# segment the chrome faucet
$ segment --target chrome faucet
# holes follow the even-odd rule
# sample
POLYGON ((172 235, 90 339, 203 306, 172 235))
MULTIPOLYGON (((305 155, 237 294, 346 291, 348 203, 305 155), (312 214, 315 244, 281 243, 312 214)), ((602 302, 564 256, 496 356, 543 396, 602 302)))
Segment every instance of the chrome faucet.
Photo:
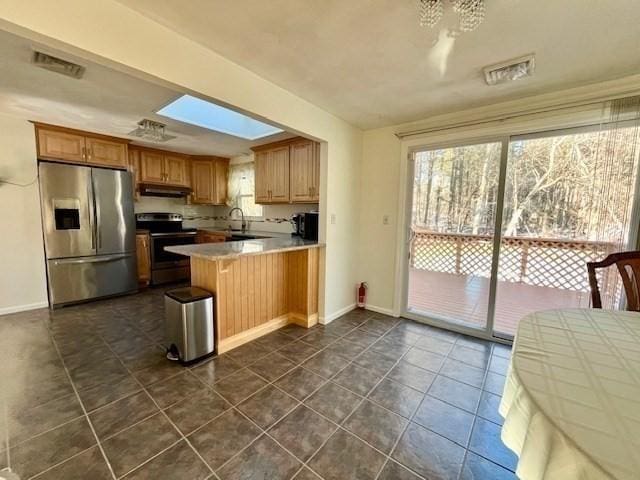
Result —
POLYGON ((237 210, 240 212, 241 216, 241 229, 243 233, 244 233, 247 228, 247 225, 244 218, 244 214, 242 209, 238 207, 233 207, 228 213, 228 217, 231 218, 231 214, 235 211, 237 210))

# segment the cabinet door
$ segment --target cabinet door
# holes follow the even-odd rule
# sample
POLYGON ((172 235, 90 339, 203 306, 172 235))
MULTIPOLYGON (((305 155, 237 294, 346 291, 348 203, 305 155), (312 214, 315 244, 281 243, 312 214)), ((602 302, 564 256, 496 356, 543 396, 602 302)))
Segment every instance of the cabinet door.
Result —
POLYGON ((269 179, 270 171, 270 151, 260 151, 255 153, 255 203, 270 203, 270 177, 269 179))
POLYGON ((225 205, 227 198, 228 172, 229 168, 229 164, 228 160, 219 159, 215 161, 214 178, 214 188, 213 203, 219 205, 225 205))
POLYGON ((85 145, 85 136, 52 130, 38 129, 38 154, 40 158, 69 161, 82 163, 86 162, 85 145))
POLYGON ((192 160, 192 199, 193 203, 209 204, 214 203, 213 191, 214 191, 213 179, 214 173, 214 163, 209 160, 192 160))
POLYGON ((140 196, 139 194, 138 185, 140 182, 140 150, 130 148, 128 151, 129 167, 128 165, 129 170, 132 174, 133 182, 133 191, 134 201, 138 201, 140 196))
POLYGON ((165 183, 164 158, 162 154, 160 153, 142 150, 140 154, 140 181, 146 183, 165 183))
POLYGON ((312 202, 314 199, 314 181, 315 159, 315 143, 310 142, 298 143, 291 145, 290 150, 290 193, 292 202, 312 202))
POLYGON ((166 155, 164 157, 164 163, 165 183, 175 185, 188 186, 187 158, 178 156, 166 155))
POLYGON ((87 137, 86 140, 87 162, 92 164, 99 165, 123 168, 127 168, 128 163, 127 152, 127 144, 95 138, 87 137))
POLYGON ((314 148, 313 171, 312 198, 312 201, 317 203, 320 199, 320 144, 314 141, 314 148))
POLYGON ((148 234, 136 234, 136 241, 137 266, 138 274, 138 283, 141 284, 148 285, 150 281, 150 252, 148 234))
POLYGON ((271 150, 269 160, 269 172, 270 196, 270 202, 275 203, 288 203, 290 198, 289 173, 289 168, 290 150, 289 145, 271 150))

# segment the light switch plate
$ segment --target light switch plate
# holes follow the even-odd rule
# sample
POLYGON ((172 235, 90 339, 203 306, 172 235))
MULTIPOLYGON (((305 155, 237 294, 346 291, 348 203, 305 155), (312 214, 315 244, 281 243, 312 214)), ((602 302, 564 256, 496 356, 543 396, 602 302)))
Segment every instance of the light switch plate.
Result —
POLYGON ((334 213, 333 212, 330 216, 330 222, 333 226, 334 225, 336 224, 336 214, 334 213))

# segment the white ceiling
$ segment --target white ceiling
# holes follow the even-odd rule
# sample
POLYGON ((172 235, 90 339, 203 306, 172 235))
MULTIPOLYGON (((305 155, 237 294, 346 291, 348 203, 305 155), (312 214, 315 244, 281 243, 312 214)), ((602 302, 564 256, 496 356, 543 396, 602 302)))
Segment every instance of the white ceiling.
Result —
POLYGON ((141 80, 103 66, 56 52, 46 47, 32 43, 6 32, 0 32, 0 112, 28 120, 37 121, 132 139, 134 144, 145 145, 184 153, 231 156, 249 153, 249 147, 293 136, 286 132, 261 139, 253 142, 175 121, 155 114, 156 110, 178 97, 181 93, 141 80), (85 66, 86 70, 84 77, 78 80, 38 68, 30 63, 34 48, 85 66), (167 124, 167 133, 178 137, 165 143, 147 143, 127 135, 141 118, 151 118, 167 124))
MULTIPOLYGON (((362 128, 369 128, 412 121, 432 115, 619 77, 638 72, 640 68, 640 0, 487 0, 486 21, 474 32, 466 33, 452 41, 440 32, 418 27, 417 0, 216 0, 118 0, 124 4, 215 51, 296 94, 362 128), (481 67, 536 52, 537 71, 534 77, 505 85, 491 87, 484 85, 481 67)), ((446 0, 448 14, 440 26, 453 27, 457 23, 446 0)))

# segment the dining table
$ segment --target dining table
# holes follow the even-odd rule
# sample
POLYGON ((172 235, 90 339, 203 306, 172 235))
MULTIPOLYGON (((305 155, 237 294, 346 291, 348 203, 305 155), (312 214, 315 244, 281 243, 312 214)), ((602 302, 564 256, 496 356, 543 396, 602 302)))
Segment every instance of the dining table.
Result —
POLYGON ((597 309, 559 309, 532 313, 521 320, 516 334, 499 412, 504 419, 501 437, 506 446, 518 455, 517 475, 520 480, 640 480, 640 313, 597 309))

